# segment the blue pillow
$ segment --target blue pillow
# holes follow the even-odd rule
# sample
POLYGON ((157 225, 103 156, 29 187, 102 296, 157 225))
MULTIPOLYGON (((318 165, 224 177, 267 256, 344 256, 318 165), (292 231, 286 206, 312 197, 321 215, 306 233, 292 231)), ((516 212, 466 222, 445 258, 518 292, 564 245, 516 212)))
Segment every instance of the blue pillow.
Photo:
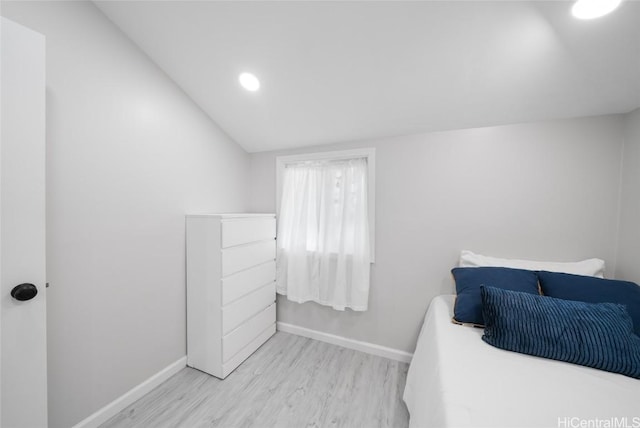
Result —
POLYGON ((485 330, 482 338, 486 343, 502 349, 591 367, 640 379, 640 339, 633 334, 632 320, 622 305, 611 303, 599 303, 595 304, 534 295, 489 287, 482 287, 483 312, 485 321, 485 330))
POLYGON ((614 280, 610 280, 593 277, 541 271, 538 275, 543 295, 566 300, 572 300, 593 303, 618 303, 626 306, 627 311, 633 321, 635 334, 640 336, 640 287, 633 282, 614 280))
POLYGON ((451 271, 455 279, 457 295, 455 302, 453 321, 457 323, 467 323, 482 326, 484 323, 482 315, 482 304, 480 288, 483 285, 535 294, 539 294, 537 275, 534 271, 497 267, 474 267, 472 268, 455 268, 451 271))

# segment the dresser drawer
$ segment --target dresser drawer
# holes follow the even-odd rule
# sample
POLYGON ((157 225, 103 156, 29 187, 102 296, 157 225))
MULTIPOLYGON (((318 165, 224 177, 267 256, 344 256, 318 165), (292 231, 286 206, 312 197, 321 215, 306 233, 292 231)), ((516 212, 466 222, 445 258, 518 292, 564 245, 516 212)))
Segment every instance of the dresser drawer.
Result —
POLYGON ((221 247, 225 248, 261 240, 272 239, 276 237, 276 225, 275 218, 257 218, 255 219, 242 219, 224 220, 221 224, 221 247))
POLYGON ((268 327, 275 322, 276 312, 275 304, 272 304, 266 309, 257 314, 251 318, 227 335, 222 338, 222 359, 224 363, 231 358, 268 327))
POLYGON ((268 261, 275 260, 275 239, 223 249, 222 252, 222 276, 224 277, 268 261))
POLYGON ((222 279, 222 305, 226 305, 235 300, 275 280, 276 270, 275 261, 271 261, 237 273, 222 279))
POLYGON ((222 308, 222 322, 223 334, 227 334, 244 322, 270 305, 275 302, 275 282, 271 282, 248 295, 222 308))
POLYGON ((263 344, 272 336, 276 333, 276 323, 271 324, 255 338, 246 345, 237 353, 222 365, 222 370, 221 377, 224 378, 236 368, 240 364, 245 360, 263 344))

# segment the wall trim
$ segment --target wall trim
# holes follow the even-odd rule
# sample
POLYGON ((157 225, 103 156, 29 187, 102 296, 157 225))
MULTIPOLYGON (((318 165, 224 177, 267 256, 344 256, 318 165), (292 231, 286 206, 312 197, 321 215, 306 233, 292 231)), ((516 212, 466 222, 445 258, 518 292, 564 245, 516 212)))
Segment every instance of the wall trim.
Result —
POLYGON ((401 362, 410 363, 414 354, 403 351, 367 342, 352 339, 315 330, 310 329, 282 322, 277 322, 277 330, 284 332, 309 338, 336 345, 374 355, 383 357, 401 362))
POLYGON ((187 357, 185 356, 175 362, 164 368, 107 405, 97 411, 74 426, 73 428, 93 428, 97 427, 145 395, 185 367, 186 367, 187 357))

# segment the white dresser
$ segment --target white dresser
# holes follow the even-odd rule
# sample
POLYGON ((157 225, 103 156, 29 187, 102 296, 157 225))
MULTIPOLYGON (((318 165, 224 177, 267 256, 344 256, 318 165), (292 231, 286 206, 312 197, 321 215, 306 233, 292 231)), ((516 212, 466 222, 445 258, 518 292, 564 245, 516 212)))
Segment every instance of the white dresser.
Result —
POLYGON ((223 379, 275 333, 276 310, 275 303, 275 246, 276 226, 274 214, 214 214, 210 215, 186 215, 187 311, 187 365, 223 379))

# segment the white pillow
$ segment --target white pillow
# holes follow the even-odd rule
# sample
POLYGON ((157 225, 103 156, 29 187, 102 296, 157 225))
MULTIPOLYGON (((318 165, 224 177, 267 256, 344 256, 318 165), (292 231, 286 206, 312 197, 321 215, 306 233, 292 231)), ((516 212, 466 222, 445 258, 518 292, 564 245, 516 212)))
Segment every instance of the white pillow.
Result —
POLYGON ((556 262, 536 261, 498 258, 476 254, 467 250, 462 250, 460 256, 459 267, 502 267, 529 270, 540 270, 588 276, 592 276, 600 278, 604 278, 604 274, 605 264, 604 260, 594 258, 576 262, 556 262))

